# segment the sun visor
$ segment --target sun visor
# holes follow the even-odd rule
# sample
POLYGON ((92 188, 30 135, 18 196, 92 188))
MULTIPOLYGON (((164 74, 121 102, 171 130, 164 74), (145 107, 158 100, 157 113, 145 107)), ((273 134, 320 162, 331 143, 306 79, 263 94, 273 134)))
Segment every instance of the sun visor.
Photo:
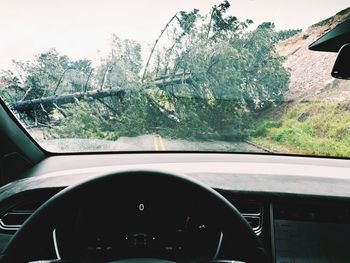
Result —
POLYGON ((338 52, 343 45, 350 43, 350 19, 348 19, 337 26, 321 37, 310 45, 308 49, 316 51, 333 52, 338 52))

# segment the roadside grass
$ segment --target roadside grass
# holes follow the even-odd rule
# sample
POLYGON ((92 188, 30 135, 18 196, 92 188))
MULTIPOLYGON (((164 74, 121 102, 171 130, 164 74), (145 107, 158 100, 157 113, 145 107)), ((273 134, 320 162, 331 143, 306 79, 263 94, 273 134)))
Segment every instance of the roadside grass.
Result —
POLYGON ((282 116, 277 118, 271 113, 260 117, 260 120, 256 123, 254 131, 251 135, 250 141, 276 152, 326 156, 350 157, 350 103, 324 102, 304 102, 295 106, 282 116))

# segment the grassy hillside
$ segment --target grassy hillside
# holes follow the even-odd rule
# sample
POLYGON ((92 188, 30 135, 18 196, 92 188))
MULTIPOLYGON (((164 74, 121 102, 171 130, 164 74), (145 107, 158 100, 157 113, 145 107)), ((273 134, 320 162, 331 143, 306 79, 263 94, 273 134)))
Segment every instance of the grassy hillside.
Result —
POLYGON ((286 153, 290 152, 304 154, 330 156, 350 156, 350 103, 342 102, 304 102, 292 107, 287 113, 276 119, 275 113, 271 112, 262 117, 260 121, 256 124, 256 128, 251 140, 255 143, 277 152, 282 152, 286 153))
POLYGON ((332 79, 330 73, 337 53, 314 52, 307 49, 310 44, 338 24, 350 17, 350 7, 333 16, 310 27, 306 30, 278 44, 277 49, 278 54, 285 57, 284 67, 289 71, 290 75, 289 91, 285 94, 285 101, 280 106, 260 115, 251 139, 252 142, 278 152, 330 156, 350 156, 350 81, 332 79))

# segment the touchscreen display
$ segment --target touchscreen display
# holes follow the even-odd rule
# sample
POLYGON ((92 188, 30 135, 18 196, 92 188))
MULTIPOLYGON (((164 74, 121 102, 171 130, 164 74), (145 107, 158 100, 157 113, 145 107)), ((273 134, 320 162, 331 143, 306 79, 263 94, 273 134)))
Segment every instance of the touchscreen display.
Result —
POLYGON ((350 262, 350 224, 337 224, 299 221, 281 220, 275 220, 275 248, 276 262, 281 263, 331 263, 350 262))

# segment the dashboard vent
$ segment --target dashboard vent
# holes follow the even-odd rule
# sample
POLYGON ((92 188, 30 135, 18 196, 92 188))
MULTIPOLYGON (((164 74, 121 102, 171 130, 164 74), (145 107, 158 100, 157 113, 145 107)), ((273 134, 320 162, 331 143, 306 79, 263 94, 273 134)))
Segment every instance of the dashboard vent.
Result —
POLYGON ((8 234, 15 233, 33 213, 40 206, 48 199, 52 196, 41 196, 36 198, 34 197, 29 198, 23 201, 21 200, 11 204, 7 209, 0 214, 0 231, 8 234))
POLYGON ((3 230, 10 231, 14 231, 18 230, 21 226, 32 213, 32 211, 30 212, 18 212, 13 211, 6 213, 0 220, 0 228, 3 230))
POLYGON ((260 235, 262 231, 263 221, 263 205, 253 201, 244 201, 233 199, 229 199, 229 200, 240 212, 250 225, 255 233, 259 236, 260 235))

